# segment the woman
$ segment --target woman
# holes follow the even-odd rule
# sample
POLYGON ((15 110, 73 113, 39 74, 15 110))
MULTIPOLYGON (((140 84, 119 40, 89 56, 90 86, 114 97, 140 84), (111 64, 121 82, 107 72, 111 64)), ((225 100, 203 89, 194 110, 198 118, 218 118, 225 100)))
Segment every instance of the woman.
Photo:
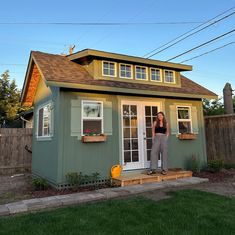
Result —
POLYGON ((151 152, 151 156, 150 169, 148 172, 149 175, 156 173, 158 160, 159 155, 161 152, 161 165, 162 169, 161 173, 165 175, 167 174, 167 162, 168 158, 167 147, 167 141, 170 133, 169 130, 169 126, 166 120, 165 116, 163 112, 158 112, 157 115, 156 121, 153 122, 152 129, 152 133, 153 143, 151 152))

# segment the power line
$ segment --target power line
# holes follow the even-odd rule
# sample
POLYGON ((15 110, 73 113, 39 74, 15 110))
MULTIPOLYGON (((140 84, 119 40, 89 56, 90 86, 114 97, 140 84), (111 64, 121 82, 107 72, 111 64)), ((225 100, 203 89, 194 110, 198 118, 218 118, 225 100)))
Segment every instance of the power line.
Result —
POLYGON ((208 54, 220 49, 224 48, 225 47, 235 43, 235 41, 228 43, 222 46, 216 48, 212 50, 206 52, 199 55, 186 60, 179 62, 182 63, 183 63, 197 58, 208 54))
POLYGON ((178 22, 133 22, 135 23, 127 22, 0 22, 0 25, 70 25, 74 26, 78 25, 83 26, 112 26, 139 25, 173 25, 192 24, 196 24, 203 23, 200 21, 180 21, 178 22))
POLYGON ((182 53, 167 60, 165 61, 168 62, 179 57, 181 57, 181 56, 191 52, 199 48, 208 44, 221 38, 225 36, 234 32, 235 32, 235 29, 234 29, 230 31, 221 35, 217 36, 217 37, 210 40, 195 47, 182 53))
POLYGON ((169 41, 161 46, 156 48, 143 56, 144 57, 150 58, 159 53, 173 46, 191 36, 213 25, 233 15, 235 12, 233 12, 218 20, 213 22, 210 24, 204 27, 203 28, 196 31, 195 30, 206 24, 222 15, 223 15, 228 12, 235 8, 235 7, 233 7, 229 9, 216 16, 209 20, 196 27, 169 41), (176 42, 172 44, 167 47, 165 47, 166 46, 175 41, 176 41, 176 42), (164 49, 161 50, 159 51, 156 50, 163 48, 164 49), (156 53, 152 54, 154 51, 156 53), (175 40, 179 39, 178 41, 175 40), (180 39, 181 37, 183 39, 180 39), (194 31, 196 32, 193 32, 194 31), (191 33, 192 32, 194 33, 191 33), (189 34, 190 33, 192 34, 189 34), (190 35, 187 35, 188 34, 190 35), (185 36, 186 35, 188 36, 185 36), (184 36, 186 37, 183 37, 184 36))

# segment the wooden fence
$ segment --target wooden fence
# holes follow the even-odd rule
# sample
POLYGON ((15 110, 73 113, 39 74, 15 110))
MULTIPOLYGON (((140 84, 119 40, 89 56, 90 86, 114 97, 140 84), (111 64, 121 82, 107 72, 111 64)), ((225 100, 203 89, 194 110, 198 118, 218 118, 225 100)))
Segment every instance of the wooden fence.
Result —
POLYGON ((31 163, 32 155, 30 151, 32 147, 32 129, 24 128, 26 129, 20 128, 19 129, 13 128, 15 129, 7 128, 0 128, 0 174, 13 174, 27 172, 31 171, 31 163))
POLYGON ((207 156, 208 160, 221 159, 223 159, 225 163, 235 163, 235 114, 225 115, 211 116, 205 117, 205 130, 206 134, 207 150, 207 156))

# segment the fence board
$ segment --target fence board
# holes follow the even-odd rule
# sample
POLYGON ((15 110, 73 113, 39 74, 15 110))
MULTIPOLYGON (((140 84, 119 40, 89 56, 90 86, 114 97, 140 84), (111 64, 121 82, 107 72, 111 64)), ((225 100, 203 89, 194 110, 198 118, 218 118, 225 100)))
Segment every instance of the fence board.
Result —
POLYGON ((225 163, 235 163, 235 114, 225 115, 211 116, 205 117, 205 130, 206 134, 207 152, 207 156, 208 160, 223 159, 225 163))
POLYGON ((31 164, 32 154, 28 152, 25 148, 26 145, 31 148, 32 146, 32 129, 30 128, 0 128, 0 174, 11 174, 27 172, 31 171, 31 164))

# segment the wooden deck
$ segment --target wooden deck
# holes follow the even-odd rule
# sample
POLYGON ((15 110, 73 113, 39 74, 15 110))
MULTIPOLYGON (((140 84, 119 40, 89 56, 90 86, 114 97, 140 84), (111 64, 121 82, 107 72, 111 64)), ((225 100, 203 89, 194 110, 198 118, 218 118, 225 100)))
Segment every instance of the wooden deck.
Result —
POLYGON ((192 177, 192 172, 190 171, 184 171, 180 170, 182 171, 168 171, 167 175, 163 175, 159 172, 155 174, 149 175, 146 174, 148 173, 128 173, 119 177, 115 178, 112 178, 112 183, 118 186, 125 187, 123 186, 132 185, 141 184, 153 182, 159 182, 167 180, 171 180, 188 177, 192 177))

